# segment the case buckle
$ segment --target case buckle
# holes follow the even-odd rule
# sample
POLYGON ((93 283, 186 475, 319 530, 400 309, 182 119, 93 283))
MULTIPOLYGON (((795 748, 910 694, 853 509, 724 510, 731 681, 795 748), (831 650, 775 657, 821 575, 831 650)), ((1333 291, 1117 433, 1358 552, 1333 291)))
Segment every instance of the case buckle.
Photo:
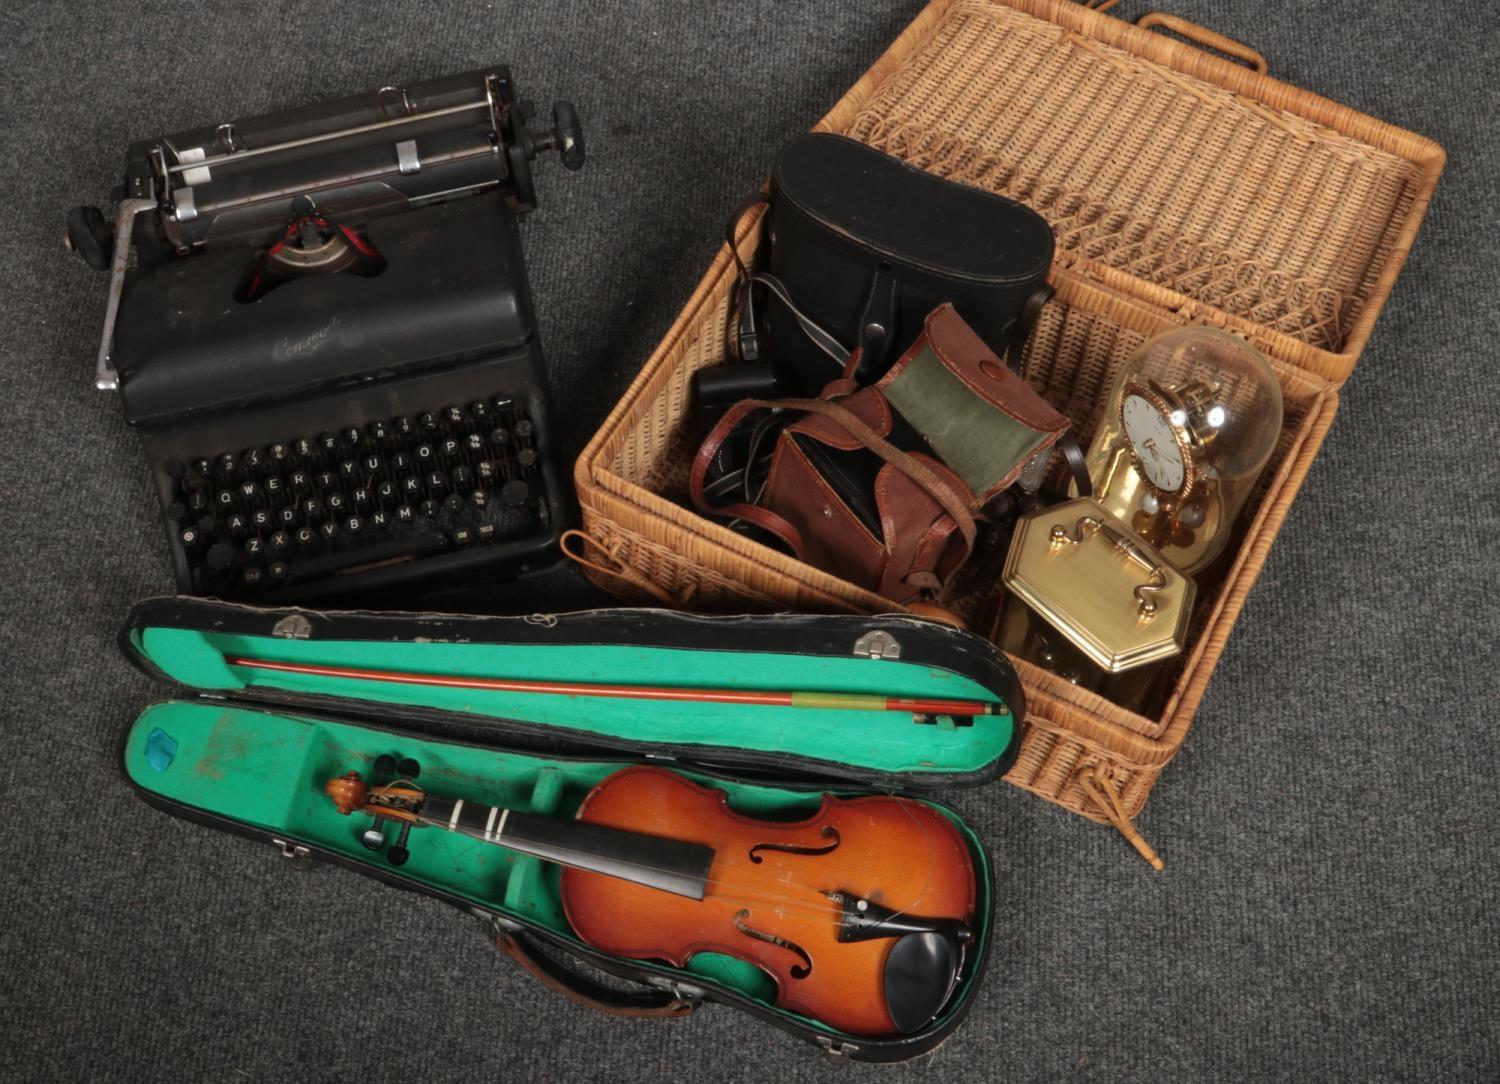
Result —
POLYGON ((899 659, 901 652, 900 644, 888 631, 877 629, 863 635, 854 643, 853 654, 857 656, 867 656, 873 659, 899 659))
POLYGON ((824 1054, 834 1058, 845 1058, 850 1057, 860 1049, 858 1045, 844 1041, 836 1041, 829 1036, 821 1035, 816 1037, 819 1046, 824 1054))
POLYGON ((279 638, 292 639, 308 639, 312 632, 312 625, 308 618, 300 614, 290 614, 276 622, 272 630, 272 635, 279 638))
POLYGON ((304 860, 310 858, 310 851, 308 847, 278 838, 272 838, 271 843, 277 849, 282 857, 293 860, 304 860))

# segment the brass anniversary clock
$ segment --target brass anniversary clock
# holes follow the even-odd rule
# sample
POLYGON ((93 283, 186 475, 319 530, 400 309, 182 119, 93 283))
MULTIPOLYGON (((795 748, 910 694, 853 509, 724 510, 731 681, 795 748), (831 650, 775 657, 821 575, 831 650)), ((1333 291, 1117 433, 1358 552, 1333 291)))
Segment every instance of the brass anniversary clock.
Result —
POLYGON ((1181 570, 1193 575, 1207 567, 1221 553, 1235 522, 1280 434, 1282 415, 1280 386, 1265 359, 1243 340, 1213 328, 1189 326, 1152 339, 1125 363, 1113 386, 1103 420, 1090 447, 1088 463, 1097 501, 1181 570))

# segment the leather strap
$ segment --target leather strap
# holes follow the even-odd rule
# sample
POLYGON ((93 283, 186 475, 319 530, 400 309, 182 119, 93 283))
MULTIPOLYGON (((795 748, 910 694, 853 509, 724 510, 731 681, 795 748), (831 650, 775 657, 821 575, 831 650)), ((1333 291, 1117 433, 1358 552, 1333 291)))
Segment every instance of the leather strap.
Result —
POLYGON ((743 501, 717 506, 709 503, 705 489, 705 480, 708 468, 726 439, 746 415, 762 406, 774 406, 779 404, 762 400, 743 400, 728 411, 704 440, 690 469, 689 490, 691 499, 700 510, 714 517, 740 519, 771 534, 780 540, 795 557, 801 560, 804 550, 801 534, 795 526, 776 513, 754 504, 743 501))
POLYGON ((1046 303, 1053 297, 1055 290, 1050 284, 1044 283, 1029 295, 1012 327, 1012 332, 1007 348, 1005 359, 1006 364, 1016 375, 1021 375, 1024 349, 1036 322, 1046 303))
POLYGON ((549 988, 574 1002, 613 1016, 632 1018, 675 1018, 688 1015, 701 1004, 701 997, 685 996, 677 990, 621 990, 606 985, 587 975, 545 950, 537 940, 522 933, 497 930, 496 946, 549 988))
POLYGON ((751 275, 745 279, 741 301, 741 342, 742 360, 750 360, 743 357, 745 346, 745 329, 748 322, 749 333, 752 344, 758 342, 753 320, 753 299, 750 291, 757 284, 765 286, 791 313, 806 336, 842 371, 850 357, 850 350, 844 346, 796 305, 784 284, 775 276, 763 272, 751 275))
POLYGON ((1063 434, 1054 444, 1063 454, 1074 480, 1079 497, 1089 497, 1093 494, 1091 479, 1088 471, 1084 454, 1075 435, 1070 432, 1063 434))
POLYGON ((731 211, 725 225, 725 241, 738 270, 740 286, 737 344, 737 353, 741 362, 750 363, 759 360, 759 343, 754 321, 751 274, 739 254, 735 236, 741 219, 753 208, 762 204, 769 204, 769 194, 763 190, 757 190, 740 201, 731 211))
POLYGON ((792 409, 820 415, 831 419, 870 451, 908 476, 933 497, 955 521, 968 549, 972 550, 977 533, 975 521, 967 506, 968 502, 934 471, 910 454, 898 448, 877 433, 846 407, 838 403, 820 399, 786 399, 777 401, 748 400, 743 404, 751 407, 792 409))

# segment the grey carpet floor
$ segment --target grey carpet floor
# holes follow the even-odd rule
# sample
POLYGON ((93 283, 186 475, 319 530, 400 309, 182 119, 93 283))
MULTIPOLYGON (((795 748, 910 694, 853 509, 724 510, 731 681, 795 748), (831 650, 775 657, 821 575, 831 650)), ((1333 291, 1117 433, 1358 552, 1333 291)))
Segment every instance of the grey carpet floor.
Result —
MULTIPOLYGON (((193 5, 15 3, 0 15, 5 195, 0 230, 0 823, 4 823, 0 1070, 10 1079, 853 1079, 792 1039, 721 1008, 671 1025, 607 1020, 559 1000, 494 953, 456 911, 331 870, 298 875, 263 847, 173 820, 138 803, 122 779, 116 749, 124 726, 161 691, 123 662, 113 637, 131 602, 171 586, 141 454, 113 399, 90 385, 105 285, 58 245, 64 211, 106 195, 128 139, 482 63, 509 61, 535 98, 573 97, 587 122, 592 161, 580 175, 544 170, 541 209, 523 228, 569 457, 581 447, 669 323, 712 254, 724 210, 762 175, 777 144, 819 118, 918 10, 914 0, 811 4, 360 2, 242 4, 211 0, 193 5)), ((1140 824, 1169 861, 1155 876, 1111 833, 1006 786, 949 795, 982 832, 997 862, 1000 933, 987 983, 967 1026, 936 1054, 881 1079, 1495 1079, 1500 1076, 1500 751, 1496 648, 1500 306, 1497 302, 1497 8, 1455 0, 1170 0, 1169 9, 1262 48, 1280 77, 1438 139, 1451 162, 1409 263, 1347 391, 1334 429, 1246 607, 1185 748, 1158 785, 1140 824)), ((567 571, 483 601, 520 612, 600 600, 567 571)))

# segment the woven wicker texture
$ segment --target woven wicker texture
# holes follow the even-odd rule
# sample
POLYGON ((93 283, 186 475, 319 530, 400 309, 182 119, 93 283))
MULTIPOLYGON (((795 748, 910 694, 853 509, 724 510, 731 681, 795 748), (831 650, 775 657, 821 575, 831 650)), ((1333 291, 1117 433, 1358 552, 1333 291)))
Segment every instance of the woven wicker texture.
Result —
POLYGON ((986 0, 968 0, 955 6, 910 63, 861 110, 848 134, 939 174, 1028 202, 1050 220, 1065 258, 1097 261, 1323 348, 1339 351, 1389 255, 1418 183, 1416 165, 1126 53, 986 0))
MULTIPOLYGON (((1247 533, 1223 573, 1201 586, 1184 653, 1173 661, 1142 715, 1023 661, 1017 663, 1028 692, 1028 733, 1009 781, 1093 819, 1126 825, 1182 742, 1230 631, 1337 409, 1337 384, 1346 378, 1403 261, 1442 165, 1442 151, 1429 142, 1195 49, 1058 0, 938 0, 923 13, 818 126, 849 133, 937 173, 1025 200, 1047 216, 1059 235, 1055 299, 1044 309, 1025 357, 1025 375, 1089 440, 1116 368, 1147 338, 1182 323, 1207 321, 1244 335, 1272 359, 1285 399, 1279 444, 1244 512, 1247 533)), ((722 252, 643 371, 578 461, 575 478, 583 510, 590 578, 621 598, 711 610, 881 611, 891 603, 713 524, 685 507, 685 473, 701 436, 689 411, 692 373, 724 360, 735 265, 722 252)), ((981 629, 998 588, 983 582, 952 606, 981 629)), ((753 255, 757 215, 749 215, 738 236, 742 257, 753 255)))

